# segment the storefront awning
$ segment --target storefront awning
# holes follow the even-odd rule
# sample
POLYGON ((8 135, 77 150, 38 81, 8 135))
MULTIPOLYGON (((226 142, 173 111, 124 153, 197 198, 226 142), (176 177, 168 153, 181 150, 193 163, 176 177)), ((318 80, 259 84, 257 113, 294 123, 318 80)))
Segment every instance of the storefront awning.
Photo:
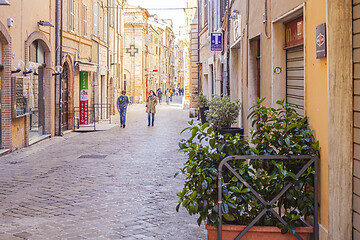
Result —
POLYGON ((75 61, 75 67, 77 66, 79 67, 79 71, 96 72, 97 70, 97 66, 95 64, 88 62, 77 61, 76 63, 75 61))

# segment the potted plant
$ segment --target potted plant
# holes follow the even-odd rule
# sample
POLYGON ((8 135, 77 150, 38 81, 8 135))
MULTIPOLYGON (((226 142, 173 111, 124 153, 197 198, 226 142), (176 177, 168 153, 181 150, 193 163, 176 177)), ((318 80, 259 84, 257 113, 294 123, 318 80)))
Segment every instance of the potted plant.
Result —
POLYGON ((209 110, 208 104, 208 100, 206 96, 201 92, 200 93, 198 97, 198 100, 200 116, 202 124, 206 123, 207 122, 206 117, 205 111, 209 110))
POLYGON ((241 105, 240 100, 233 101, 227 96, 223 97, 215 96, 209 103, 209 109, 206 113, 206 116, 209 122, 215 130, 217 132, 222 135, 229 134, 234 135, 238 133, 243 136, 243 128, 231 127, 236 122, 239 115, 239 111, 241 110, 241 105))
MULTIPOLYGON (((284 103, 284 100, 277 102, 281 107, 277 109, 260 106, 264 99, 259 99, 257 104, 252 107, 249 117, 252 121, 253 129, 249 137, 243 137, 238 134, 234 136, 230 135, 218 136, 208 123, 197 125, 191 120, 189 127, 183 130, 190 130, 192 136, 179 142, 180 151, 187 154, 188 160, 176 175, 181 174, 185 175, 185 182, 182 191, 178 193, 179 201, 177 211, 182 206, 192 215, 199 214, 198 225, 206 221, 208 233, 208 240, 217 239, 217 228, 219 223, 217 186, 218 168, 220 161, 229 155, 319 155, 319 143, 315 141, 313 130, 309 129, 307 118, 300 117, 290 105, 284 103)), ((297 179, 296 174, 304 165, 304 160, 299 159, 266 161, 257 160, 243 161, 233 161, 228 164, 254 189, 263 197, 265 201, 269 201, 279 194, 282 188, 290 182, 293 186, 270 207, 276 210, 284 221, 288 223, 286 226, 279 222, 277 218, 269 213, 265 214, 249 232, 245 234, 244 239, 292 239, 296 239, 293 234, 297 233, 305 240, 314 229, 304 223, 307 218, 314 215, 314 199, 313 192, 315 171, 312 165, 297 179)), ((229 171, 223 171, 223 176, 231 179, 223 185, 222 193, 223 199, 222 207, 223 229, 224 239, 233 239, 249 224, 258 213, 264 209, 264 205, 229 171)))

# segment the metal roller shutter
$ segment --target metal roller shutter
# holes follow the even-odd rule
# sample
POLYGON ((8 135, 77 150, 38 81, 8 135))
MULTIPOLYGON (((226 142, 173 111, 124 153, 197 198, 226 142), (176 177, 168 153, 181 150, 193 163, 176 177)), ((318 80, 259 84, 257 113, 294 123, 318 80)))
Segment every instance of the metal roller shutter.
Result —
POLYGON ((286 86, 286 103, 293 104, 296 110, 299 115, 303 116, 305 115, 304 106, 304 93, 305 95, 304 88, 305 83, 304 80, 304 50, 303 46, 293 48, 287 50, 287 56, 286 79, 287 77, 286 86))

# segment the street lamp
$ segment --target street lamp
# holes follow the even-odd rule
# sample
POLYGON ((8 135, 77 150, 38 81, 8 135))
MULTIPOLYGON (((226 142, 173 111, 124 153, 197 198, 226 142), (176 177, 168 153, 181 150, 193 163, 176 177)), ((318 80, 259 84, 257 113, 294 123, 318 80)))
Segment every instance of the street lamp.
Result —
POLYGON ((9 5, 11 4, 7 1, 9 0, 0 0, 0 5, 9 5))

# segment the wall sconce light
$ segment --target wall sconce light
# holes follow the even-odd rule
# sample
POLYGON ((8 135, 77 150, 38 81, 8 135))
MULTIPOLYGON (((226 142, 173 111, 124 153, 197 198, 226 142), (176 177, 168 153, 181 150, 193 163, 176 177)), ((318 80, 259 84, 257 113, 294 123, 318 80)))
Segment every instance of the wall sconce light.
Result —
POLYGON ((0 0, 0 5, 9 5, 11 4, 7 1, 9 0, 0 0))
POLYGON ((38 25, 45 26, 53 27, 55 26, 48 21, 40 21, 39 20, 38 25))
POLYGON ((239 11, 237 10, 233 10, 232 13, 229 18, 231 20, 235 20, 236 19, 238 14, 239 14, 239 11))
POLYGON ((51 75, 56 76, 62 74, 63 70, 63 67, 59 65, 54 68, 56 69, 51 68, 49 68, 53 71, 55 72, 51 75))
POLYGON ((13 68, 16 70, 12 71, 11 70, 11 74, 13 74, 21 72, 25 65, 24 61, 20 60, 19 61, 17 67, 13 68))
POLYGON ((35 72, 36 68, 36 64, 34 62, 30 62, 28 63, 29 67, 24 69, 26 70, 24 72, 23 70, 23 75, 27 76, 25 75, 35 72))

